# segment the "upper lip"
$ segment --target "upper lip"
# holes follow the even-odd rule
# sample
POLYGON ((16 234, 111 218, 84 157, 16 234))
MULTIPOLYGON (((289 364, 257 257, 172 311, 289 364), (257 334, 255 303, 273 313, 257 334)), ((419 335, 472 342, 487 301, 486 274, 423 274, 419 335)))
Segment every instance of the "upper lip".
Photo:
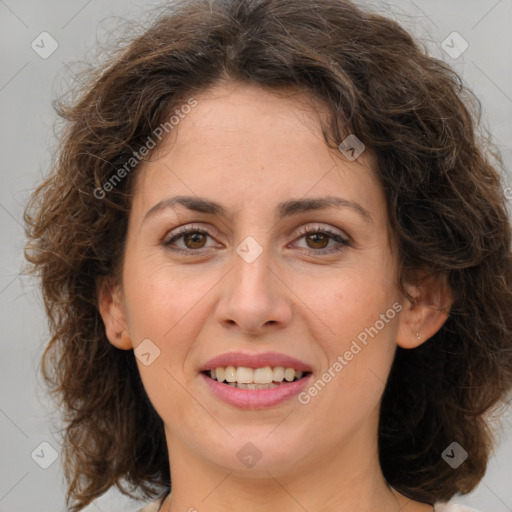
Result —
POLYGON ((273 367, 281 366, 287 368, 292 368, 306 372, 311 372, 312 370, 310 366, 304 362, 290 356, 284 354, 272 352, 268 352, 256 354, 252 354, 244 352, 228 352, 215 357, 209 360, 200 367, 199 371, 205 371, 220 367, 224 367, 231 366, 238 367, 259 368, 268 366, 273 367))

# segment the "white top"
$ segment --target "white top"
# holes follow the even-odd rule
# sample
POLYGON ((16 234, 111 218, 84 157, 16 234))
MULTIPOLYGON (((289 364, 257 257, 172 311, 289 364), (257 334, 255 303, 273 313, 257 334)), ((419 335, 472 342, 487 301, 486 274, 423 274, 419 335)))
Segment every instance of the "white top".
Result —
POLYGON ((161 498, 160 498, 155 501, 151 503, 136 511, 137 512, 157 512, 161 502, 161 498))
POLYGON ((436 503, 434 507, 435 511, 436 512, 478 512, 477 510, 460 504, 452 504, 440 503, 436 503))
MULTIPOLYGON (((434 505, 434 512, 478 512, 477 510, 468 507, 464 505, 456 504, 448 504, 439 502, 434 505)), ((161 497, 155 501, 145 506, 136 512, 158 512, 159 507, 161 502, 161 497)))

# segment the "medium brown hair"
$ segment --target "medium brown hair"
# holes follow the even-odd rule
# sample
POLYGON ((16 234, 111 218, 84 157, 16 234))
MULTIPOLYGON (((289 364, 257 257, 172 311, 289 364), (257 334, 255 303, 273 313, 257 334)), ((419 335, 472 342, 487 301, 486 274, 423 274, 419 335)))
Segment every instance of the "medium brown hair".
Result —
POLYGON ((360 9, 347 0, 192 0, 175 2, 164 9, 145 32, 117 50, 105 64, 83 76, 83 86, 73 101, 57 108, 65 123, 51 173, 35 191, 25 211, 28 241, 25 255, 40 279, 51 335, 42 359, 42 373, 51 392, 59 397, 64 415, 64 467, 68 485, 67 500, 77 512, 113 485, 128 494, 140 489, 146 497, 155 497, 155 487, 170 487, 169 462, 162 421, 153 408, 142 385, 132 351, 118 350, 107 339, 97 303, 97 285, 103 277, 117 274, 121 265, 135 168, 99 199, 98 192, 185 100, 222 80, 236 80, 274 91, 294 88, 322 101, 330 115, 322 130, 327 146, 334 148, 351 132, 376 154, 377 172, 386 196, 390 226, 398 242, 401 287, 405 274, 419 270, 428 275, 445 276, 454 299, 448 320, 430 340, 411 350, 398 348, 382 401, 379 434, 380 463, 386 480, 398 491, 415 500, 431 503, 473 490, 484 474, 494 441, 487 414, 507 397, 512 385, 512 277, 510 225, 500 174, 503 170, 499 153, 478 131, 481 104, 449 65, 432 57, 396 21, 360 9), (469 453, 468 459, 455 470, 444 461, 440 454, 455 440, 469 453))

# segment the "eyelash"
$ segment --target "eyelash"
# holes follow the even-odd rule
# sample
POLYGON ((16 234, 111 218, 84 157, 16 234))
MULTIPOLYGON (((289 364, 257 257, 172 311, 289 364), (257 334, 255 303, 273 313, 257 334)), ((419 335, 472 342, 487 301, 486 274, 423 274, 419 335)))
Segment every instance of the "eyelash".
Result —
MULTIPOLYGON (((346 247, 350 246, 349 240, 337 233, 327 228, 315 227, 317 228, 305 228, 300 231, 299 236, 296 240, 308 235, 316 234, 318 233, 328 235, 333 240, 341 244, 341 247, 326 249, 304 249, 314 254, 325 255, 340 252, 346 247)), ((198 253, 202 252, 205 248, 197 249, 183 249, 172 247, 171 249, 171 244, 185 235, 193 233, 197 233, 214 238, 208 231, 192 226, 179 229, 169 238, 163 242, 164 246, 175 252, 183 254, 198 253)))

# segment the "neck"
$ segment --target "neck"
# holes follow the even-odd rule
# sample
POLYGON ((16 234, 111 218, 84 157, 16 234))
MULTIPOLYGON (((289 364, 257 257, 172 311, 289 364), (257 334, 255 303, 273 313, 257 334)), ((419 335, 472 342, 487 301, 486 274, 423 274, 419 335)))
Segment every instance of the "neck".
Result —
POLYGON ((203 458, 174 439, 167 432, 167 438, 171 459, 172 493, 164 500, 159 512, 197 512, 205 509, 211 512, 234 512, 245 509, 254 512, 266 512, 270 509, 282 512, 301 512, 305 511, 326 512, 364 512, 378 510, 382 512, 432 512, 432 506, 410 500, 388 486, 378 463, 377 443, 372 447, 357 442, 347 443, 341 448, 332 450, 330 457, 310 455, 293 468, 267 467, 255 465, 251 470, 245 472, 235 469, 223 468, 203 458))

